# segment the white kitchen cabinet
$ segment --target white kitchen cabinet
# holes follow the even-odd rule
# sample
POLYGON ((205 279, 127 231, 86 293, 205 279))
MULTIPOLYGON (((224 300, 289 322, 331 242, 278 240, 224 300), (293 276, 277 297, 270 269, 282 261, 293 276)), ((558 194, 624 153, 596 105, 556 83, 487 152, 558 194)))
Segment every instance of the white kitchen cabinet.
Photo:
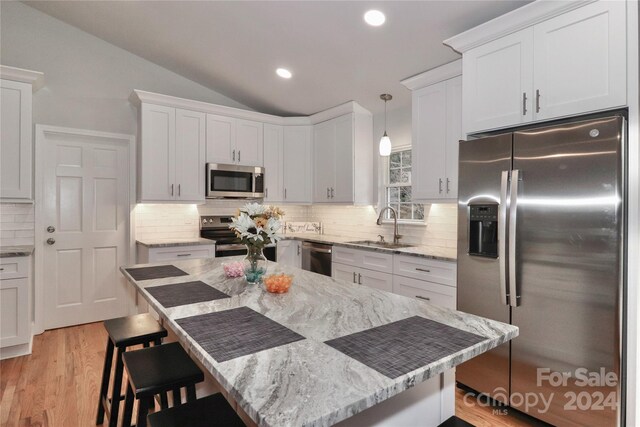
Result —
POLYGON ((28 83, 0 79, 0 124, 0 199, 32 199, 32 85, 28 83))
POLYGON ((265 192, 264 201, 270 203, 283 202, 284 184, 283 178, 284 173, 284 156, 283 158, 284 143, 283 126, 267 124, 265 124, 263 129, 264 133, 263 141, 264 151, 263 157, 265 170, 264 174, 265 192))
POLYGON ((373 163, 373 153, 372 118, 370 113, 362 111, 357 111, 314 125, 313 154, 314 184, 313 201, 317 203, 370 204, 373 199, 372 169, 369 165, 373 163))
POLYGON ((345 281, 359 285, 364 285, 373 288, 389 292, 392 292, 393 288, 393 274, 381 272, 338 263, 332 263, 332 277, 336 279, 345 281))
POLYGON ((390 273, 393 271, 393 255, 389 253, 379 252, 374 250, 356 249, 340 246, 334 246, 332 252, 332 263, 338 263, 371 270, 390 273))
POLYGON ((456 309, 456 288, 435 283, 409 278, 394 274, 393 279, 393 293, 425 301, 451 309, 456 309))
POLYGON ((141 108, 141 131, 139 149, 139 202, 148 202, 177 201, 184 202, 203 202, 205 198, 204 177, 205 159, 205 115, 201 113, 164 106, 142 103, 141 108))
POLYGON ((150 247, 140 244, 137 245, 138 264, 171 261, 177 261, 193 259, 215 258, 215 243, 210 244, 170 246, 156 247, 150 247))
POLYGON ((211 114, 207 114, 206 123, 206 158, 208 163, 234 164, 252 166, 263 166, 263 124, 259 122, 211 114))
MULTIPOLYGON (((597 1, 540 22, 516 32, 472 48, 463 52, 464 130, 469 133, 517 125, 523 123, 579 114, 626 105, 626 1, 597 1)), ((490 30, 485 26, 483 37, 490 30)))
POLYGON ((311 195, 311 171, 312 167, 311 162, 311 151, 312 139, 310 126, 286 126, 284 129, 283 142, 283 166, 282 170, 283 180, 283 201, 290 203, 310 203, 312 198, 311 195))
POLYGON ((0 359, 22 355, 30 353, 31 330, 30 291, 30 257, 9 257, 0 259, 0 359))
POLYGON ((444 261, 406 255, 394 255, 393 260, 393 270, 394 274, 425 281, 427 281, 449 286, 455 287, 457 282, 457 267, 455 262, 444 261))
POLYGON ((302 242, 295 240, 282 240, 277 243, 277 262, 283 265, 292 267, 301 268, 301 250, 302 242))

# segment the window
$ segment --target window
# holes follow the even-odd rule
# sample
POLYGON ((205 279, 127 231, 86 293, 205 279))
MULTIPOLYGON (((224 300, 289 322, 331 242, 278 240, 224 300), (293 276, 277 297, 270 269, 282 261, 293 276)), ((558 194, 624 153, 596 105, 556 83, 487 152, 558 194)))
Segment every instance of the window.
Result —
MULTIPOLYGON (((389 164, 386 192, 386 205, 395 208, 398 213, 398 219, 405 221, 424 221, 424 205, 411 202, 412 196, 411 178, 412 176, 412 158, 410 148, 392 152, 388 160, 389 164)), ((391 219, 391 215, 388 211, 386 219, 391 219)))

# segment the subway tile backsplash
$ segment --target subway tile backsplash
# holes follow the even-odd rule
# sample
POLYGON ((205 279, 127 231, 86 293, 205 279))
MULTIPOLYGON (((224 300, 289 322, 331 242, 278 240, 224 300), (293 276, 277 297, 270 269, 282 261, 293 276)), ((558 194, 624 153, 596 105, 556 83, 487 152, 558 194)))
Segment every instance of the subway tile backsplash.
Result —
POLYGON ((0 246, 30 245, 34 245, 34 224, 35 220, 34 213, 34 204, 8 203, 0 203, 0 246))

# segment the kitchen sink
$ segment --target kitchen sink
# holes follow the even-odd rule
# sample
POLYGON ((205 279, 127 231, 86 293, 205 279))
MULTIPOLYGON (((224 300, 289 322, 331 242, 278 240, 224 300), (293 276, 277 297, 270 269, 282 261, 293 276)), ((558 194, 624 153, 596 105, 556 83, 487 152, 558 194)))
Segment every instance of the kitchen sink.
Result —
POLYGON ((394 243, 381 241, 363 240, 361 241, 356 241, 346 242, 349 244, 360 245, 364 246, 384 248, 391 249, 396 249, 403 248, 412 247, 413 245, 398 243, 394 243))

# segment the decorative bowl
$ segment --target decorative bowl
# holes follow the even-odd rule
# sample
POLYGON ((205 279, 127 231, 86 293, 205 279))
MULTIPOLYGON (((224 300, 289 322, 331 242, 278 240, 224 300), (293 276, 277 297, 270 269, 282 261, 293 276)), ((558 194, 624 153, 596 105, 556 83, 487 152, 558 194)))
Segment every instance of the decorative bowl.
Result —
POLYGON ((286 293, 289 289, 293 280, 293 276, 282 273, 283 274, 274 274, 267 276, 263 278, 263 282, 266 290, 271 293, 279 293, 277 294, 286 293))

